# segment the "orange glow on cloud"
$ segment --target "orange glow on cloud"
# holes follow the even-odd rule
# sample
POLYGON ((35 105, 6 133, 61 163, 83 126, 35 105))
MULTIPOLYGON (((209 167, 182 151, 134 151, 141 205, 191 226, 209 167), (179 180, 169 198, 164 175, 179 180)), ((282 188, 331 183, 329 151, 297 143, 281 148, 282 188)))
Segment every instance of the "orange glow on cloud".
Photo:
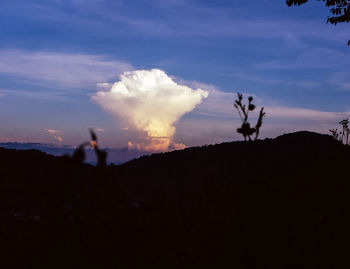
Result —
POLYGON ((56 140, 60 142, 63 142, 62 133, 63 132, 58 130, 52 129, 43 129, 46 131, 56 140))

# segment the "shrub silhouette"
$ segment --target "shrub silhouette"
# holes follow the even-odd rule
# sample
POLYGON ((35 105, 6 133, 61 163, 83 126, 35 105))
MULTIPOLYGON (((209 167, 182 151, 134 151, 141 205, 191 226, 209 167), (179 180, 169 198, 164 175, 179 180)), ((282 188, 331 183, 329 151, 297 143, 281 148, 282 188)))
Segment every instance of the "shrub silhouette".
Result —
POLYGON ((349 119, 344 119, 338 123, 342 126, 342 131, 338 132, 338 129, 329 129, 334 139, 343 143, 346 145, 348 145, 349 141, 349 136, 350 132, 349 125, 349 119))
POLYGON ((343 132, 342 130, 342 141, 343 143, 348 144, 349 128, 348 123, 349 125, 349 120, 347 119, 345 119, 343 120, 338 123, 342 125, 343 132))
POLYGON ((330 133, 331 131, 332 136, 335 140, 340 141, 339 137, 340 135, 338 131, 338 129, 329 129, 330 133))
POLYGON ((252 141, 251 137, 255 132, 255 136, 254 140, 257 140, 263 121, 263 117, 265 116, 264 107, 262 107, 259 113, 259 116, 256 124, 255 127, 251 127, 249 121, 248 123, 249 111, 253 111, 256 107, 252 102, 253 101, 253 97, 251 95, 248 99, 248 104, 247 108, 242 102, 243 98, 243 94, 237 93, 238 100, 235 100, 234 106, 237 110, 241 119, 242 123, 241 127, 237 129, 237 132, 243 135, 245 141, 247 140, 252 141))

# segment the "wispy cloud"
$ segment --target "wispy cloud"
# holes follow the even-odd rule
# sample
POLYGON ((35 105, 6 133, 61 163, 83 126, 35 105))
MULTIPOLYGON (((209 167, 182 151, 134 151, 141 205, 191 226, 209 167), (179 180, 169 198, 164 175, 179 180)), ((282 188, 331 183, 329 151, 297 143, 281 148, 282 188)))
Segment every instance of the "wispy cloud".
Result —
POLYGON ((63 132, 59 130, 46 128, 44 129, 42 130, 44 130, 48 133, 56 140, 59 142, 63 142, 63 137, 62 139, 63 132))
MULTIPOLYGON (((217 92, 210 92, 209 97, 190 114, 198 117, 186 117, 177 124, 177 133, 175 138, 189 145, 199 145, 217 143, 243 139, 236 131, 241 124, 239 117, 232 104, 234 99, 232 93, 224 93, 219 91, 217 92)), ((316 110, 294 107, 289 107, 274 105, 269 105, 266 101, 261 100, 265 105, 266 116, 263 122, 260 135, 261 138, 270 137, 275 137, 284 133, 293 132, 305 130, 329 134, 329 129, 338 127, 338 122, 345 118, 350 118, 350 111, 337 112, 316 110)), ((252 113, 251 123, 255 125, 257 114, 252 113)))
MULTIPOLYGON (((282 78, 280 74, 273 74, 273 72, 269 75, 261 75, 257 73, 256 73, 251 69, 246 72, 238 71, 240 72, 227 72, 222 74, 222 76, 231 77, 237 80, 241 80, 245 82, 253 82, 259 85, 265 84, 268 85, 278 85, 282 87, 289 86, 294 86, 300 88, 314 88, 318 86, 320 86, 320 81, 313 81, 310 79, 309 81, 303 80, 292 80, 289 78, 282 78)), ((257 71, 261 71, 259 70, 254 70, 257 71)))
MULTIPOLYGON (((269 99, 247 92, 243 93, 243 95, 246 99, 249 95, 254 97, 254 103, 260 107, 264 106, 267 113, 267 119, 275 121, 289 120, 300 121, 309 121, 311 125, 316 123, 325 122, 333 123, 342 118, 346 117, 350 117, 350 111, 337 112, 316 110, 300 107, 291 107, 280 104, 277 100, 269 99)), ((175 78, 175 80, 191 87, 197 87, 209 91, 209 96, 190 113, 215 119, 230 120, 240 119, 239 118, 233 105, 237 93, 221 91, 217 86, 196 81, 191 81, 175 78)), ((301 80, 300 84, 306 83, 304 86, 312 87, 317 86, 313 83, 303 82, 301 80)), ((267 83, 277 83, 282 82, 282 80, 270 81, 268 79, 267 83)), ((299 82, 294 82, 290 81, 289 84, 293 85, 297 85, 299 82)), ((244 78, 248 79, 249 75, 243 75, 244 78)), ((261 76, 260 82, 265 82, 261 76)), ((242 77, 240 73, 238 77, 242 77)), ((254 112, 251 116, 254 117, 254 112)))
POLYGON ((23 98, 33 98, 38 99, 47 100, 64 101, 65 99, 59 92, 55 91, 30 91, 26 90, 6 89, 0 89, 0 96, 14 96, 23 98))
MULTIPOLYGON (((125 5, 125 1, 87 1, 75 0, 68 3, 58 0, 25 4, 21 5, 26 11, 26 16, 32 16, 32 19, 63 23, 65 27, 79 29, 84 28, 102 32, 107 29, 109 33, 116 33, 124 35, 125 31, 119 31, 120 28, 127 27, 134 30, 127 35, 139 34, 167 36, 169 38, 177 38, 181 36, 191 36, 202 37, 215 36, 244 37, 264 39, 280 39, 291 45, 302 46, 302 40, 315 39, 332 42, 336 38, 340 40, 345 37, 344 31, 336 29, 325 23, 321 25, 319 20, 305 19, 299 20, 284 18, 276 13, 272 16, 262 16, 262 11, 265 15, 268 10, 267 6, 277 6, 266 1, 259 4, 254 3, 234 4, 226 5, 218 2, 215 6, 210 6, 194 1, 173 0, 169 1, 141 1, 135 5, 141 4, 147 8, 141 13, 137 12, 132 4, 125 5), (157 10, 157 16, 154 15, 153 10, 157 10)), ((285 3, 280 3, 279 10, 286 8, 285 3)))
POLYGON ((348 91, 350 91, 350 73, 346 70, 343 71, 335 72, 331 74, 328 81, 331 85, 335 86, 341 90, 348 91))
MULTIPOLYGON (((227 141, 240 138, 236 131, 241 123, 238 115, 233 105, 235 97, 232 93, 224 92, 217 90, 211 90, 207 99, 203 100, 191 114, 200 117, 187 117, 178 124, 178 136, 183 135, 184 143, 216 143, 222 141, 227 141)), ((328 133, 328 129, 337 127, 339 121, 345 118, 350 118, 350 110, 338 112, 317 110, 300 107, 290 107, 279 104, 276 100, 269 100, 254 96, 254 103, 259 107, 265 106, 266 115, 261 133, 262 137, 272 137, 286 132, 290 132, 302 130, 309 130, 324 133, 328 133)), ((254 123, 258 115, 258 110, 251 114, 251 122, 254 123)), ((251 94, 247 93, 243 96, 247 97, 251 94)))
POLYGON ((228 73, 224 73, 221 75, 226 76, 227 76, 243 80, 261 83, 273 84, 277 84, 282 82, 284 80, 274 78, 270 78, 266 76, 256 75, 258 74, 253 74, 250 69, 250 71, 248 72, 241 72, 243 71, 228 73))
MULTIPOLYGON (((350 111, 338 112, 315 110, 299 107, 290 107, 279 105, 277 101, 262 99, 264 98, 254 97, 255 103, 260 106, 264 106, 267 113, 267 118, 274 120, 296 120, 325 121, 329 122, 329 120, 333 121, 345 117, 350 117, 350 111)), ((232 118, 238 118, 234 109, 233 104, 235 98, 234 94, 217 90, 211 90, 209 95, 196 109, 193 113, 215 117, 232 118)), ((244 97, 248 97, 250 93, 244 95, 244 97)))
POLYGON ((131 65, 125 62, 108 60, 104 56, 85 54, 69 54, 53 52, 34 52, 19 50, 2 50, 0 53, 0 74, 15 76, 19 78, 30 79, 39 83, 57 87, 80 88, 86 88, 94 89, 97 82, 108 81, 114 78, 124 71, 132 69, 131 65))
POLYGON ((325 48, 315 48, 305 50, 296 56, 286 58, 267 61, 265 62, 257 63, 256 66, 257 69, 268 69, 283 70, 302 69, 300 70, 310 69, 335 68, 343 65, 345 66, 349 66, 349 54, 335 49, 325 48))
POLYGON ((43 129, 45 130, 50 134, 54 135, 59 134, 61 134, 61 131, 60 131, 53 129, 43 129))

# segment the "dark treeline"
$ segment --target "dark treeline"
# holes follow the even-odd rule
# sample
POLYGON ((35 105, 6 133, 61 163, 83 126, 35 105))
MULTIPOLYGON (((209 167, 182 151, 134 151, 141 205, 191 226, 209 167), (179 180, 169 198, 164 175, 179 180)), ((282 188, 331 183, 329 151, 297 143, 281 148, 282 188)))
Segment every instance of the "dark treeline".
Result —
POLYGON ((55 157, 36 151, 21 151, 0 149, 0 268, 9 268, 216 268, 345 268, 349 266, 350 244, 350 182, 348 174, 350 148, 329 136, 306 132, 299 132, 272 139, 244 142, 236 142, 193 148, 140 158, 119 166, 96 167, 82 164, 71 157, 55 157))

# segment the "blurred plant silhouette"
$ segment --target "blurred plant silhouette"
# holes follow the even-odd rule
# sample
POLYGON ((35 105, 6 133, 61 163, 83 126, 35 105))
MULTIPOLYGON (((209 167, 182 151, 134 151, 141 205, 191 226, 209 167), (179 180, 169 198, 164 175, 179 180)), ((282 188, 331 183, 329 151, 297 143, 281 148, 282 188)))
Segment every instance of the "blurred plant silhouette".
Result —
POLYGON ((99 149, 98 145, 97 136, 93 129, 91 128, 89 129, 91 137, 91 142, 90 142, 92 147, 95 151, 97 158, 97 166, 101 167, 105 167, 106 165, 107 156, 107 152, 103 150, 99 149))
POLYGON ((237 93, 237 100, 235 100, 234 106, 237 110, 239 115, 242 122, 242 123, 241 127, 237 129, 237 132, 243 135, 245 142, 248 138, 249 141, 253 140, 250 138, 255 134, 254 140, 257 140, 259 135, 260 129, 262 125, 263 121, 263 117, 265 116, 264 107, 262 107, 259 113, 259 116, 256 124, 255 127, 251 127, 249 121, 248 123, 249 111, 253 111, 256 107, 252 102, 253 101, 253 97, 251 95, 248 99, 248 106, 242 103, 243 98, 243 94, 237 93))
POLYGON ((86 155, 84 150, 86 146, 87 146, 91 143, 87 142, 85 142, 79 145, 79 146, 74 152, 72 156, 73 162, 77 164, 82 164, 84 162, 86 155))
POLYGON ((349 125, 349 119, 344 119, 338 123, 342 126, 342 131, 338 132, 338 129, 329 129, 334 139, 341 142, 346 145, 350 144, 349 143, 349 136, 350 132, 349 125))
POLYGON ((103 150, 101 150, 98 146, 97 136, 93 129, 89 128, 90 135, 91 137, 91 141, 89 142, 85 142, 79 145, 77 149, 74 152, 72 156, 74 163, 79 164, 83 163, 85 159, 86 155, 84 150, 86 146, 91 145, 91 146, 94 150, 97 158, 97 166, 101 167, 105 167, 106 165, 107 156, 107 152, 103 150))

